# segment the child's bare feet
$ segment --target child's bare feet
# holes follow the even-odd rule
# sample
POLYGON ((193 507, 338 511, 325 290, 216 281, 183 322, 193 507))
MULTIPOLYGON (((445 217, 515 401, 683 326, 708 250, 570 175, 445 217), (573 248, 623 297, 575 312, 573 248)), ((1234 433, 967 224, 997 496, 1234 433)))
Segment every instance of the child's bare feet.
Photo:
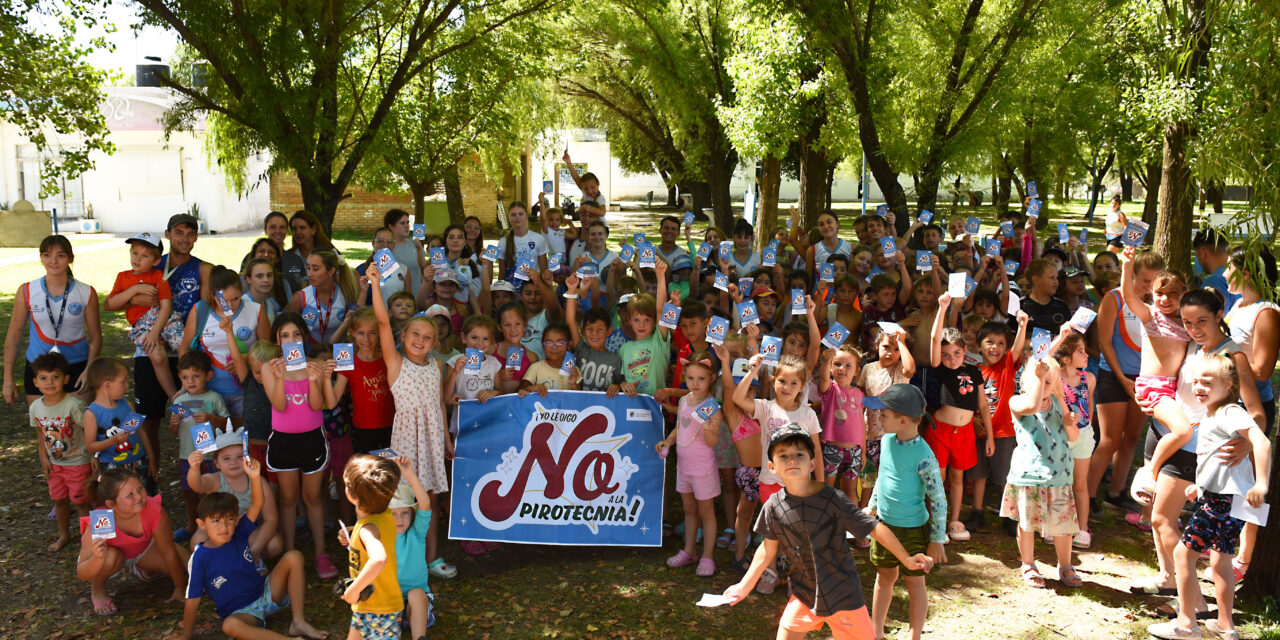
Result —
POLYGON ((115 614, 117 610, 108 591, 106 591, 105 586, 100 594, 96 589, 91 589, 91 601, 94 609, 94 613, 99 616, 105 616, 115 614))
POLYGON ((71 542, 71 538, 64 532, 58 539, 47 547, 47 552, 52 554, 57 552, 71 542))
POLYGON ((325 640, 329 634, 316 629, 304 620, 295 620, 290 623, 289 632, 290 636, 298 636, 312 639, 313 640, 325 640))

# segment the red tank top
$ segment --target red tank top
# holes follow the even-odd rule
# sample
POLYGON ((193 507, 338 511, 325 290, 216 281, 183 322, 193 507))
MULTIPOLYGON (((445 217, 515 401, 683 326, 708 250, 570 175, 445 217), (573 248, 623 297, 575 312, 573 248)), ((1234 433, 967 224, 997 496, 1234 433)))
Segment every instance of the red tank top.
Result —
POLYGON ((377 429, 391 426, 394 418, 395 408, 387 380, 387 368, 384 360, 380 358, 372 361, 363 361, 358 357, 354 357, 354 370, 338 372, 347 379, 353 406, 353 426, 358 429, 377 429))

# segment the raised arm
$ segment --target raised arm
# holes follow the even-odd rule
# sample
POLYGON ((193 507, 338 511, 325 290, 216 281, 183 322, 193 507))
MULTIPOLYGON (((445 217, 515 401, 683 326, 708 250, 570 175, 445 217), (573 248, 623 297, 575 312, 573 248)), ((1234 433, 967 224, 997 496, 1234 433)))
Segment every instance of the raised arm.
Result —
POLYGON ((1027 340, 1027 328, 1029 320, 1029 315, 1022 311, 1019 311, 1016 319, 1019 327, 1012 346, 1011 357, 1014 364, 1019 363, 1023 356, 1027 340))
POLYGON ((938 313, 936 313, 930 336, 931 343, 930 356, 931 366, 936 367, 941 364, 941 334, 945 326, 946 318, 952 299, 949 293, 944 292, 938 299, 939 308, 938 313))
POLYGON ((913 290, 913 282, 907 268, 905 256, 900 249, 895 256, 900 278, 900 285, 898 299, 899 305, 905 305, 909 303, 911 299, 913 290))
MULTIPOLYGON (((656 304, 657 312, 660 316, 665 305, 668 299, 667 282, 666 278, 668 267, 667 263, 663 260, 657 260, 655 266, 655 273, 657 284, 657 297, 656 304)), ((664 340, 669 339, 670 335, 670 330, 665 327, 659 326, 655 328, 662 332, 664 340)))
POLYGON ((1133 259, 1122 260, 1121 294, 1126 306, 1144 323, 1151 321, 1152 317, 1150 309, 1137 291, 1134 275, 1133 259))
MULTIPOLYGON (((372 300, 372 305, 379 327, 379 337, 381 345, 395 345, 395 339, 386 305, 381 295, 379 279, 376 274, 372 277, 366 275, 364 279, 369 282, 372 300)), ((388 385, 392 384, 397 379, 401 364, 401 356, 392 348, 381 348, 384 361, 387 367, 388 385)))

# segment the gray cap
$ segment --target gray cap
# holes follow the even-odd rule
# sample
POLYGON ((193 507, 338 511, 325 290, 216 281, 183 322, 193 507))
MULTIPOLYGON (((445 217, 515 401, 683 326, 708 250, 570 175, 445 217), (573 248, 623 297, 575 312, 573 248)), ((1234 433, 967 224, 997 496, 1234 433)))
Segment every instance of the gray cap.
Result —
POLYGON ((175 227, 181 225, 188 225, 197 230, 199 227, 197 219, 192 215, 184 213, 172 215, 169 220, 166 227, 166 231, 171 230, 175 227))
POLYGON ((878 396, 863 397, 863 407, 869 409, 890 409, 898 413, 914 418, 921 418, 926 412, 926 402, 923 392, 918 388, 909 384, 899 383, 891 386, 878 396))
MULTIPOLYGON (((797 439, 802 438, 812 443, 812 435, 799 425, 795 423, 790 423, 773 431, 769 436, 769 444, 766 453, 766 459, 772 459, 772 450, 779 444, 786 440, 797 439)), ((817 451, 813 453, 817 456, 817 451)))
POLYGON ((131 244, 136 242, 158 249, 163 253, 163 243, 159 235, 149 232, 141 232, 125 240, 125 242, 131 244))

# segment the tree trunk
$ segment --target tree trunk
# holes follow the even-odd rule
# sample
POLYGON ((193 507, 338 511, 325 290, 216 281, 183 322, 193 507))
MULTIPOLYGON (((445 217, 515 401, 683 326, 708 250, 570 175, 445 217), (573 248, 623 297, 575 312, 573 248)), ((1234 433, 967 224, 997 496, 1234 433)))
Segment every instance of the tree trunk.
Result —
POLYGON ((445 188, 446 200, 451 224, 463 224, 466 215, 460 183, 460 177, 456 164, 446 169, 442 177, 445 188))
POLYGON ((1096 151, 1094 158, 1094 165, 1091 171, 1093 175, 1090 191, 1090 202, 1087 215, 1087 219, 1089 223, 1093 222, 1094 214, 1099 198, 1102 183, 1110 169, 1115 157, 1115 152, 1111 151, 1107 156, 1101 168, 1096 167, 1097 162, 1096 151))
POLYGON ((711 200, 715 225, 719 227, 728 234, 732 234, 734 219, 732 204, 731 184, 733 164, 728 162, 718 162, 714 161, 709 162, 703 173, 706 178, 711 200))
POLYGON ((332 238, 335 217, 338 204, 349 195, 342 195, 341 187, 335 188, 329 181, 327 175, 323 182, 295 170, 298 176, 301 196, 303 201, 303 208, 315 215, 328 236, 332 238))
MULTIPOLYGON (((417 223, 424 223, 425 198, 428 190, 428 184, 417 182, 407 182, 410 190, 413 206, 414 221, 417 223)), ((428 233, 435 234, 438 230, 428 229, 428 233)))
POLYGON ((1133 188, 1133 176, 1124 168, 1120 168, 1119 180, 1121 191, 1121 196, 1122 202, 1127 202, 1132 200, 1133 188))
POLYGON ((703 209, 712 208, 712 194, 711 189, 707 182, 692 180, 688 180, 680 183, 681 190, 687 191, 691 197, 691 208, 695 216, 702 216, 703 209))
POLYGON ((1154 227, 1156 223, 1159 209, 1158 203, 1162 180, 1162 167, 1160 162, 1152 161, 1147 163, 1145 168, 1146 176, 1144 187, 1146 191, 1142 219, 1148 225, 1154 227))
POLYGON ((766 157, 761 160, 761 169, 759 181, 759 199, 756 234, 757 244, 761 247, 768 244, 777 226, 778 210, 778 200, 781 177, 781 159, 776 157, 766 157))
POLYGON ((1002 218, 1009 211, 1009 203, 1014 167, 1010 164, 1008 155, 1001 151, 996 157, 994 163, 992 200, 998 216, 1002 218))
POLYGON ((1206 181, 1204 192, 1204 198, 1213 205, 1214 213, 1219 214, 1223 214, 1223 203, 1225 187, 1223 182, 1215 180, 1206 181))
MULTIPOLYGON (((1264 603, 1267 598, 1276 598, 1280 591, 1280 528, 1272 526, 1259 528, 1248 573, 1238 593, 1240 599, 1259 604, 1264 603)), ((1280 465, 1272 464, 1269 487, 1278 486, 1273 483, 1280 482, 1280 465)), ((1280 507, 1276 492, 1269 491, 1266 500, 1274 510, 1280 507)))
POLYGON ((828 167, 825 179, 824 196, 825 194, 824 206, 824 210, 828 210, 832 209, 833 200, 832 193, 835 175, 838 163, 837 159, 828 158, 828 167))
POLYGON ((1186 147, 1192 124, 1183 121, 1165 125, 1161 185, 1159 192, 1158 218, 1154 240, 1154 251, 1165 256, 1167 268, 1185 273, 1191 273, 1191 240, 1195 195, 1195 186, 1186 154, 1186 147))
MULTIPOLYGON (((1035 152, 1037 142, 1027 135, 1023 140, 1022 157, 1021 161, 1023 178, 1028 182, 1036 182, 1042 203, 1041 211, 1036 223, 1036 229, 1043 229, 1047 227, 1049 217, 1048 213, 1047 192, 1035 152)), ((1027 120, 1027 132, 1031 131, 1031 122, 1027 120)))
POLYGON ((800 219, 804 229, 810 229, 816 226, 818 216, 824 208, 828 159, 825 153, 814 146, 817 136, 813 138, 802 137, 800 143, 801 149, 799 191, 799 203, 800 219))
MULTIPOLYGON (((941 156, 942 152, 941 145, 932 145, 921 171, 913 173, 913 182, 916 190, 917 210, 937 211, 937 200, 939 184, 942 178, 941 156)), ((956 214, 953 207, 952 215, 956 214)))

